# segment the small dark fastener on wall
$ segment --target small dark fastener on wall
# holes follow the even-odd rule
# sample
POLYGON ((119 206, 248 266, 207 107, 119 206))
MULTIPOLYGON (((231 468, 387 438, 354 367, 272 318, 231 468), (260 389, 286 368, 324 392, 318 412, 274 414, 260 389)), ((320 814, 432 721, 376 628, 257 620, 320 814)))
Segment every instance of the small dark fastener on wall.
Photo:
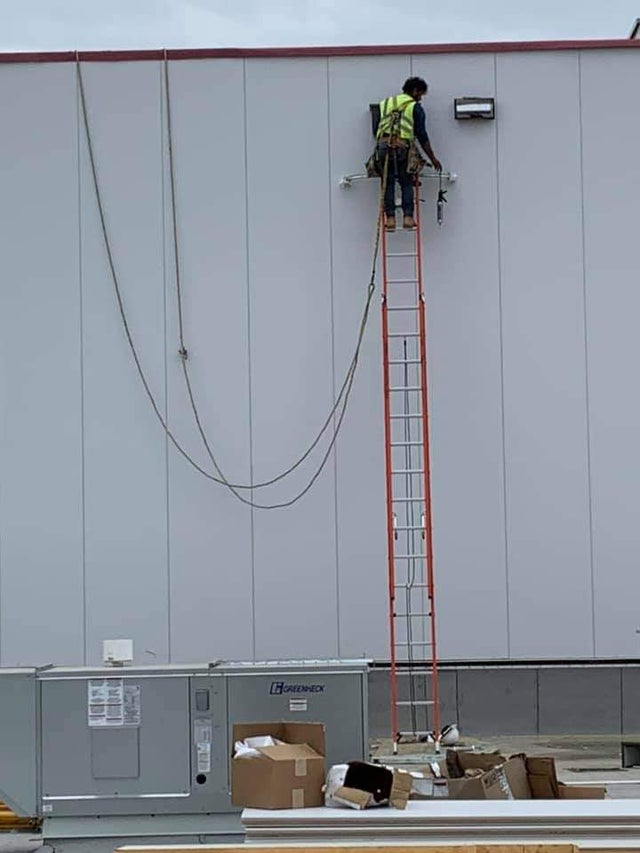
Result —
POLYGON ((454 99, 454 115, 456 119, 486 119, 493 120, 495 117, 495 98, 465 97, 454 99))

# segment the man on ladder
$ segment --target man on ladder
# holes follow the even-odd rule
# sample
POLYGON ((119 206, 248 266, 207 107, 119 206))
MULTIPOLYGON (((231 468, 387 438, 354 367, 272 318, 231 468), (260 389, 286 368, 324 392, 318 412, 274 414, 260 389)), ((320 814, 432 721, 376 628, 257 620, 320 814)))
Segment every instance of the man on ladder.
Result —
POLYGON ((425 112, 420 102, 428 90, 427 83, 420 77, 410 77, 404 84, 402 93, 385 99, 379 104, 380 116, 376 134, 376 152, 380 173, 384 175, 384 163, 388 157, 387 178, 384 201, 386 231, 394 231, 396 227, 395 210, 395 183, 399 183, 402 195, 403 225, 404 229, 413 229, 417 226, 414 217, 414 194, 415 174, 420 171, 423 161, 415 147, 416 139, 437 171, 442 171, 442 166, 431 146, 427 132, 425 112))

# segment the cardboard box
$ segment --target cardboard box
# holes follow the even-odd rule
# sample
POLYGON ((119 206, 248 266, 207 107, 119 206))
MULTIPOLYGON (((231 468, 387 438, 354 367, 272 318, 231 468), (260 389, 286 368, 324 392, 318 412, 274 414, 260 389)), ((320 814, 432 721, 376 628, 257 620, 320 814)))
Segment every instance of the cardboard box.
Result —
POLYGON ((520 756, 515 756, 501 764, 485 771, 478 776, 471 778, 460 778, 448 780, 449 797, 453 799, 478 800, 493 800, 526 799, 531 798, 524 759, 520 756))
POLYGON ((259 750, 260 756, 251 758, 231 758, 232 803, 236 806, 271 809, 302 808, 324 805, 324 799, 322 791, 325 769, 325 750, 324 725, 317 723, 300 723, 267 722, 233 725, 233 742, 261 735, 270 735, 285 743, 281 746, 265 747, 259 750))

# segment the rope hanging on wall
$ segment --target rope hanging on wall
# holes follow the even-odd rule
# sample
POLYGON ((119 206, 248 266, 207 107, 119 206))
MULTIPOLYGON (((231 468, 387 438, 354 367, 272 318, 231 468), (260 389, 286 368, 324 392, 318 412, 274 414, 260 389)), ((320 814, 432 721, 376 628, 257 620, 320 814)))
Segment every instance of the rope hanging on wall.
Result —
POLYGON ((204 468, 191 456, 174 435, 160 409, 145 373, 128 321, 120 284, 115 265, 98 178, 92 137, 90 129, 83 76, 79 57, 76 52, 76 67, 79 95, 94 188, 104 245, 124 332, 140 379, 155 415, 169 440, 188 463, 205 478, 224 486, 242 503, 256 509, 278 509, 292 506, 309 491, 322 473, 338 437, 346 412, 353 385, 374 292, 382 222, 382 204, 386 182, 386 165, 381 187, 380 202, 377 219, 372 264, 366 299, 353 356, 335 403, 315 439, 298 460, 281 473, 264 482, 253 484, 242 484, 231 482, 221 469, 202 424, 188 369, 188 352, 185 345, 177 222, 168 64, 165 50, 164 66, 169 158, 176 287, 179 328, 179 351, 183 375, 193 416, 201 439, 217 476, 204 468), (287 501, 270 504, 261 504, 243 496, 240 491, 261 488, 275 484, 293 472, 308 458, 320 441, 336 414, 338 415, 329 444, 316 470, 304 488, 287 501))

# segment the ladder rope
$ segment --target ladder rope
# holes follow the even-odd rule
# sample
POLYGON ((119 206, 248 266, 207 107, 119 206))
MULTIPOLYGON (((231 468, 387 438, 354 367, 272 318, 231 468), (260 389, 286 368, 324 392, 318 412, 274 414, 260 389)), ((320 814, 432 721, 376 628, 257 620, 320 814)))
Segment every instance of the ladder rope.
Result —
MULTIPOLYGON (((220 469, 202 426, 186 365, 187 358, 182 317, 182 287, 178 287, 180 350, 183 372, 194 418, 205 447, 218 476, 203 468, 185 449, 173 433, 156 400, 141 361, 128 320, 119 279, 116 269, 99 182, 87 107, 83 76, 79 56, 76 51, 76 70, 82 115, 102 235, 119 312, 127 341, 137 372, 153 411, 169 440, 186 461, 205 478, 224 486, 242 503, 257 509, 277 509, 291 506, 308 493, 323 471, 337 440, 346 412, 356 372, 375 287, 376 267, 379 252, 384 192, 387 172, 386 165, 382 182, 371 271, 365 304, 359 328, 354 354, 340 392, 323 428, 310 448, 300 460, 286 472, 261 484, 236 484, 229 482, 220 469), (257 488, 277 482, 301 464, 317 445, 330 422, 339 410, 339 415, 329 444, 317 469, 304 488, 287 501, 270 504, 260 504, 244 497, 238 490, 257 488)), ((177 249, 177 213, 173 213, 173 221, 177 286, 180 278, 180 267, 177 249)), ((172 204, 175 205, 174 180, 171 176, 172 204)), ((169 156, 173 159, 172 144, 169 143, 169 156)), ((168 79, 165 50, 165 73, 168 79)), ((167 100, 168 116, 169 121, 169 104, 167 100)))

